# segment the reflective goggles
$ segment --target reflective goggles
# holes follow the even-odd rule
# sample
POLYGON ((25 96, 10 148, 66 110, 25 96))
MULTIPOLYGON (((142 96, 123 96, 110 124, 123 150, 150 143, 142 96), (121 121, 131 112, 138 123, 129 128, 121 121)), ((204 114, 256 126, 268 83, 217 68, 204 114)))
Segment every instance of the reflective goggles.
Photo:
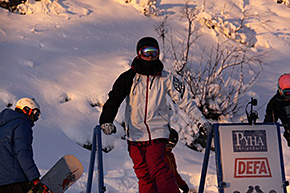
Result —
POLYGON ((36 120, 38 120, 41 114, 40 110, 36 108, 37 109, 33 109, 32 112, 33 115, 36 120))
POLYGON ((139 52, 139 55, 142 55, 144 57, 148 57, 152 56, 154 58, 158 57, 159 53, 159 51, 157 47, 153 46, 146 46, 142 48, 141 48, 139 52))
POLYGON ((281 91, 283 92, 282 93, 284 97, 289 98, 290 98, 290 89, 285 89, 281 91))
POLYGON ((26 107, 23 108, 23 111, 29 116, 33 115, 34 119, 37 120, 38 120, 41 114, 40 110, 36 108, 34 109, 32 109, 26 106, 26 107))

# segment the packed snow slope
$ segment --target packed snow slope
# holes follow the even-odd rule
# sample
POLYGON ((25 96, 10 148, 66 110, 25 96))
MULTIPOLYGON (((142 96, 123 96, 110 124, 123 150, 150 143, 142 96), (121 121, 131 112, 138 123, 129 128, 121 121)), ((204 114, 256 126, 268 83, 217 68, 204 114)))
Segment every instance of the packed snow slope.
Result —
MULTIPOLYGON (((165 15, 169 15, 168 23, 174 32, 174 38, 180 40, 184 38, 186 34, 185 28, 186 24, 184 20, 180 20, 180 13, 184 6, 184 0, 159 0, 153 9, 157 12, 145 17, 141 12, 143 8, 141 0, 132 0, 129 4, 122 0, 60 0, 56 1, 44 0, 36 2, 32 0, 28 0, 27 4, 21 8, 28 14, 22 15, 0 8, 0 108, 3 109, 10 105, 14 106, 18 98, 26 96, 32 96, 40 103, 42 113, 41 118, 34 127, 34 158, 42 175, 64 154, 73 154, 83 163, 85 171, 81 179, 66 192, 71 193, 85 192, 86 186, 90 152, 76 143, 84 144, 92 139, 93 128, 97 125, 102 106, 107 98, 107 94, 118 75, 130 67, 130 63, 136 54, 135 47, 138 40, 145 36, 152 36, 161 41, 155 30, 156 23, 160 22, 165 15)), ((256 83, 245 96, 247 100, 254 96, 258 101, 259 122, 263 120, 266 104, 276 91, 278 77, 285 72, 290 72, 289 58, 290 40, 290 9, 282 4, 277 4, 275 0, 237 0, 233 1, 223 0, 207 0, 206 2, 200 1, 190 1, 191 8, 204 8, 204 18, 217 18, 221 21, 233 22, 237 21, 246 13, 246 26, 251 29, 251 36, 254 40, 252 50, 257 53, 267 52, 263 60, 263 69, 256 83)), ((121 109, 115 123, 118 130, 117 134, 110 136, 103 136, 105 147, 115 147, 108 153, 104 153, 104 161, 105 183, 108 193, 119 192, 133 193, 138 192, 137 179, 133 171, 131 160, 128 156, 126 141, 119 138, 125 134, 121 125, 123 115, 121 109)), ((192 151, 181 141, 174 150, 176 156, 179 172, 191 188, 198 188, 203 157, 204 153, 192 151)), ((215 45, 222 34, 210 29, 204 25, 201 29, 203 35, 197 43, 194 48, 200 51, 215 45)), ((212 152, 210 160, 205 190, 209 192, 217 192, 217 184, 214 157, 212 152)), ((286 179, 290 181, 290 150, 282 139, 286 174, 286 179)), ((166 69, 171 70, 173 65, 165 61, 166 69)), ((242 112, 241 117, 234 117, 238 121, 246 117, 242 112)), ((96 193, 97 183, 95 179, 93 186, 96 193)), ((240 37, 247 39, 248 34, 244 33, 240 37)), ((249 72, 243 76, 252 76, 249 72)), ((184 115, 180 114, 179 119, 184 115)))

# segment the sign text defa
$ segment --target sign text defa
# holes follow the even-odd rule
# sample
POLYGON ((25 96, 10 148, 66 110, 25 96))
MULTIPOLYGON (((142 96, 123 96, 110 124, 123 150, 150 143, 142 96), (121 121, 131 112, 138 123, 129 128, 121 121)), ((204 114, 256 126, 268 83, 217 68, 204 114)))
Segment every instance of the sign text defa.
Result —
POLYGON ((234 177, 237 178, 253 178, 268 177, 272 177, 270 168, 269 165, 268 160, 265 156, 265 158, 236 158, 235 161, 235 168, 234 177))

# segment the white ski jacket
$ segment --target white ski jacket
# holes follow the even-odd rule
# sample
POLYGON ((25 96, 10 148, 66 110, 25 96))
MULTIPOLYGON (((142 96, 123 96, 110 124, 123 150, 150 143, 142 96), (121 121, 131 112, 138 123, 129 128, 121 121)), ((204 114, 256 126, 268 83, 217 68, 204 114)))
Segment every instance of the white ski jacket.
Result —
POLYGON ((196 124, 201 126, 207 121, 199 109, 182 82, 168 72, 163 69, 163 64, 159 61, 153 63, 149 69, 153 69, 154 72, 144 73, 139 68, 143 63, 138 61, 138 58, 133 61, 131 69, 121 74, 115 82, 112 89, 109 94, 109 98, 104 105, 99 121, 101 126, 104 123, 113 123, 121 103, 126 99, 125 121, 127 138, 129 141, 140 142, 149 141, 160 138, 169 138, 169 129, 170 111, 166 101, 166 95, 168 94, 171 98, 181 109, 185 111, 196 124))
POLYGON ((126 98, 126 106, 125 117, 127 133, 127 137, 129 141, 148 141, 160 138, 169 138, 169 129, 168 129, 170 117, 170 111, 166 101, 166 94, 168 94, 174 102, 192 118, 197 123, 202 124, 208 121, 203 116, 196 104, 192 99, 188 91, 181 82, 171 74, 163 70, 160 76, 149 76, 138 74, 134 77, 130 93, 126 98))

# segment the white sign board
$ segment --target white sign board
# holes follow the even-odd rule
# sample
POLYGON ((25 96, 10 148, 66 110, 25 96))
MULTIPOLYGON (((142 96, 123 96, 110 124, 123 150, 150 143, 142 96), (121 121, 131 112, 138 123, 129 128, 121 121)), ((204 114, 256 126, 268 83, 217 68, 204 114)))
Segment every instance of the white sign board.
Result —
POLYGON ((281 193, 285 192, 285 188, 284 184, 285 178, 282 153, 280 141, 279 130, 276 125, 250 125, 238 124, 236 125, 220 125, 218 128, 218 136, 220 152, 219 159, 218 159, 221 163, 221 171, 222 181, 227 183, 222 192, 229 193, 244 193, 248 192, 253 193, 258 193, 262 192, 267 193, 281 193))

